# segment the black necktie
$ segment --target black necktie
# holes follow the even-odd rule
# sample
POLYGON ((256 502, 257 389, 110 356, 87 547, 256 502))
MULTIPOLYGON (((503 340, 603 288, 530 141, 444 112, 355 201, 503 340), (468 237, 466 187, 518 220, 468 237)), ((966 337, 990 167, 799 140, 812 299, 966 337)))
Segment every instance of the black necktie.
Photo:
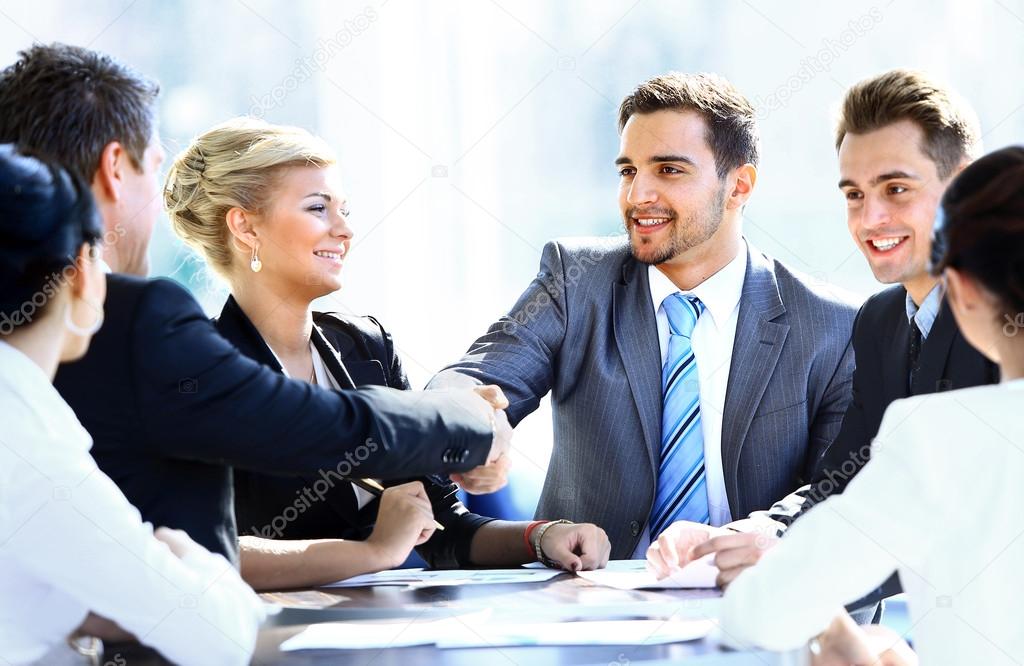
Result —
POLYGON ((920 355, 922 340, 922 334, 916 323, 916 319, 911 318, 910 323, 910 340, 908 357, 909 363, 908 392, 912 396, 914 393, 914 380, 920 368, 920 355))

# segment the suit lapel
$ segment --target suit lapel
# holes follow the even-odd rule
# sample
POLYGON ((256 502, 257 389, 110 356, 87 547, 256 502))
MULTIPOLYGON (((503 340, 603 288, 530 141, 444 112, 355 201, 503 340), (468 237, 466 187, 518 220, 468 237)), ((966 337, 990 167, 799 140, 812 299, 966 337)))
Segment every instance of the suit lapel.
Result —
POLYGON ((237 347, 242 354, 274 370, 279 373, 283 373, 283 368, 279 360, 267 344, 255 326, 241 309, 233 297, 229 295, 220 315, 215 321, 215 325, 221 335, 237 347))
POLYGON ((343 362, 340 354, 328 341, 319 325, 314 324, 311 337, 314 346, 324 362, 326 368, 337 382, 341 389, 355 389, 356 385, 343 362))
POLYGON ((660 458, 662 405, 661 370, 660 348, 655 314, 651 298, 646 268, 628 256, 623 267, 623 280, 613 285, 612 315, 615 340, 621 356, 630 388, 640 419, 652 474, 656 477, 660 458))
MULTIPOLYGON (((285 372, 277 357, 266 343, 255 326, 241 309, 233 297, 229 296, 215 324, 222 336, 234 344, 246 356, 282 374, 285 372)), ((314 324, 311 337, 314 345, 328 369, 343 388, 355 388, 354 384, 350 386, 344 386, 345 381, 351 384, 351 379, 341 363, 336 351, 326 340, 320 328, 314 324)), ((334 492, 326 495, 324 502, 344 520, 348 521, 355 508, 355 495, 343 492, 334 492)), ((307 487, 312 487, 314 478, 299 476, 307 487)))
POLYGON ((928 336, 924 340, 921 347, 919 369, 915 378, 913 393, 917 395, 945 390, 953 387, 942 385, 943 377, 952 345, 958 330, 947 301, 943 299, 939 312, 931 328, 928 336))
MULTIPOLYGON (((368 385, 385 386, 391 386, 381 361, 375 358, 369 358, 373 354, 366 354, 367 358, 362 359, 355 341, 341 326, 339 320, 330 315, 322 313, 314 313, 314 321, 328 346, 333 348, 332 356, 336 358, 356 387, 368 385)), ((333 373, 335 367, 332 363, 330 367, 333 373)))
POLYGON ((887 314, 887 321, 891 321, 893 325, 885 327, 888 334, 888 351, 884 352, 887 358, 883 365, 883 375, 884 405, 895 400, 905 398, 909 395, 908 387, 909 369, 909 345, 910 331, 905 305, 906 291, 901 289, 902 297, 898 302, 893 304, 893 310, 887 314))
POLYGON ((790 327, 773 321, 785 312, 772 266, 764 256, 752 247, 748 249, 747 266, 741 298, 723 414, 721 452, 727 492, 731 511, 735 516, 739 511, 739 459, 754 415, 773 374, 790 327))

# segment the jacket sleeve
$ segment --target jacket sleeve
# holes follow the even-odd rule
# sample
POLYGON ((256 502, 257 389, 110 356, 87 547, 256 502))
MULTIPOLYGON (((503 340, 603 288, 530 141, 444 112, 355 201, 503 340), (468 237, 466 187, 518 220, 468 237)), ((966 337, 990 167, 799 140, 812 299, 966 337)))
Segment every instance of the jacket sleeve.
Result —
MULTIPOLYGON (((948 512, 948 493, 957 472, 945 459, 933 464, 934 449, 928 446, 936 437, 935 416, 922 412, 908 418, 921 402, 912 400, 894 402, 888 409, 875 445, 872 462, 850 483, 847 492, 824 501, 794 525, 790 533, 754 566, 744 571, 731 583, 722 600, 720 623, 729 642, 781 650, 796 648, 824 629, 840 608, 883 583, 898 566, 912 573, 915 563, 939 553, 948 558, 956 556, 936 549, 939 537, 947 533, 950 525, 965 524, 969 503, 948 512), (899 445, 883 446, 897 440, 899 445)), ((924 580, 917 581, 923 590, 924 580)))
POLYGON ((479 384, 495 384, 501 387, 511 403, 507 413, 513 426, 537 408, 541 399, 551 389, 554 379, 554 361, 562 346, 567 326, 564 265, 560 245, 550 241, 543 249, 540 271, 509 312, 490 327, 487 332, 473 343, 462 359, 439 372, 428 384, 428 389, 479 384))
POLYGON ((457 497, 458 486, 453 483, 442 485, 423 478, 424 485, 431 502, 436 520, 445 527, 445 531, 435 531, 431 538, 415 550, 426 561, 431 568, 440 569, 468 568, 473 566, 470 560, 470 553, 472 541, 479 528, 496 519, 472 513, 457 497))
POLYGON ((473 406, 445 393, 401 391, 379 387, 345 391, 328 391, 286 378, 247 358, 221 337, 187 290, 169 280, 153 280, 138 303, 130 352, 135 360, 133 381, 143 431, 152 447, 167 457, 214 462, 267 473, 297 474, 336 470, 338 474, 391 478, 464 471, 484 463, 492 441, 492 427, 473 406))
POLYGON ((870 457, 871 438, 876 433, 867 431, 865 397, 877 386, 878 378, 870 376, 875 367, 857 361, 870 354, 871 331, 866 331, 862 317, 864 310, 862 306, 854 322, 851 346, 842 362, 854 366, 852 373, 852 382, 848 380, 844 385, 843 392, 849 392, 848 403, 838 433, 819 458, 810 477, 810 482, 774 504, 765 514, 785 529, 812 507, 831 495, 843 492, 850 479, 861 469, 870 457))

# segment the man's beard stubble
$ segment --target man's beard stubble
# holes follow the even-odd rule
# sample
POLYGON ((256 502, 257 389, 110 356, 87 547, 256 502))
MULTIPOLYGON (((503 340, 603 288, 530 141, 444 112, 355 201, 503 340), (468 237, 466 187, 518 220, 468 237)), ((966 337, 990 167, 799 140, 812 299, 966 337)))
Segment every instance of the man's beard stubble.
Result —
POLYGON ((669 229, 671 236, 667 243, 654 254, 650 256, 641 256, 638 252, 638 245, 633 235, 629 233, 629 221, 624 221, 629 235, 632 255, 640 262, 649 265, 662 264, 676 257, 682 253, 705 242, 712 237, 721 225, 724 213, 724 183, 721 183, 708 206, 692 214, 681 224, 678 216, 671 208, 660 211, 656 209, 642 211, 634 206, 627 210, 626 219, 631 220, 633 215, 643 212, 669 213, 670 223, 669 229))

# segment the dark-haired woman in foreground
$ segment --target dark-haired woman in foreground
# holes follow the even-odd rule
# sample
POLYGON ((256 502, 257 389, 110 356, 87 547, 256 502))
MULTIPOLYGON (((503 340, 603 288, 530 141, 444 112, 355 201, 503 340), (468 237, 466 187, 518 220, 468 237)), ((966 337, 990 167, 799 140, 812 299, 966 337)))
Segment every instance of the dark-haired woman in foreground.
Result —
POLYGON ((16 152, 10 145, 0 145, 0 412, 5 424, 0 439, 0 664, 67 662, 69 633, 128 641, 135 636, 176 663, 248 664, 263 611, 260 601, 223 557, 209 553, 181 531, 152 529, 90 457, 91 438, 51 384, 59 364, 81 358, 102 322, 106 285, 99 254, 100 223, 89 190, 61 169, 16 152))
POLYGON ((967 341, 1000 367, 1001 384, 909 398, 890 405, 872 448, 871 460, 841 496, 835 496, 812 509, 758 565, 741 574, 726 592, 722 617, 722 630, 733 639, 776 649, 794 649, 829 627, 816 651, 823 652, 817 664, 913 663, 913 654, 898 655, 877 644, 839 612, 843 606, 875 588, 896 569, 906 592, 915 646, 924 664, 1019 664, 1024 662, 1024 630, 1021 623, 1024 591, 1024 420, 1020 414, 1024 404, 1024 146, 995 151, 963 170, 944 195, 933 251, 934 271, 943 275, 952 310, 967 341))

